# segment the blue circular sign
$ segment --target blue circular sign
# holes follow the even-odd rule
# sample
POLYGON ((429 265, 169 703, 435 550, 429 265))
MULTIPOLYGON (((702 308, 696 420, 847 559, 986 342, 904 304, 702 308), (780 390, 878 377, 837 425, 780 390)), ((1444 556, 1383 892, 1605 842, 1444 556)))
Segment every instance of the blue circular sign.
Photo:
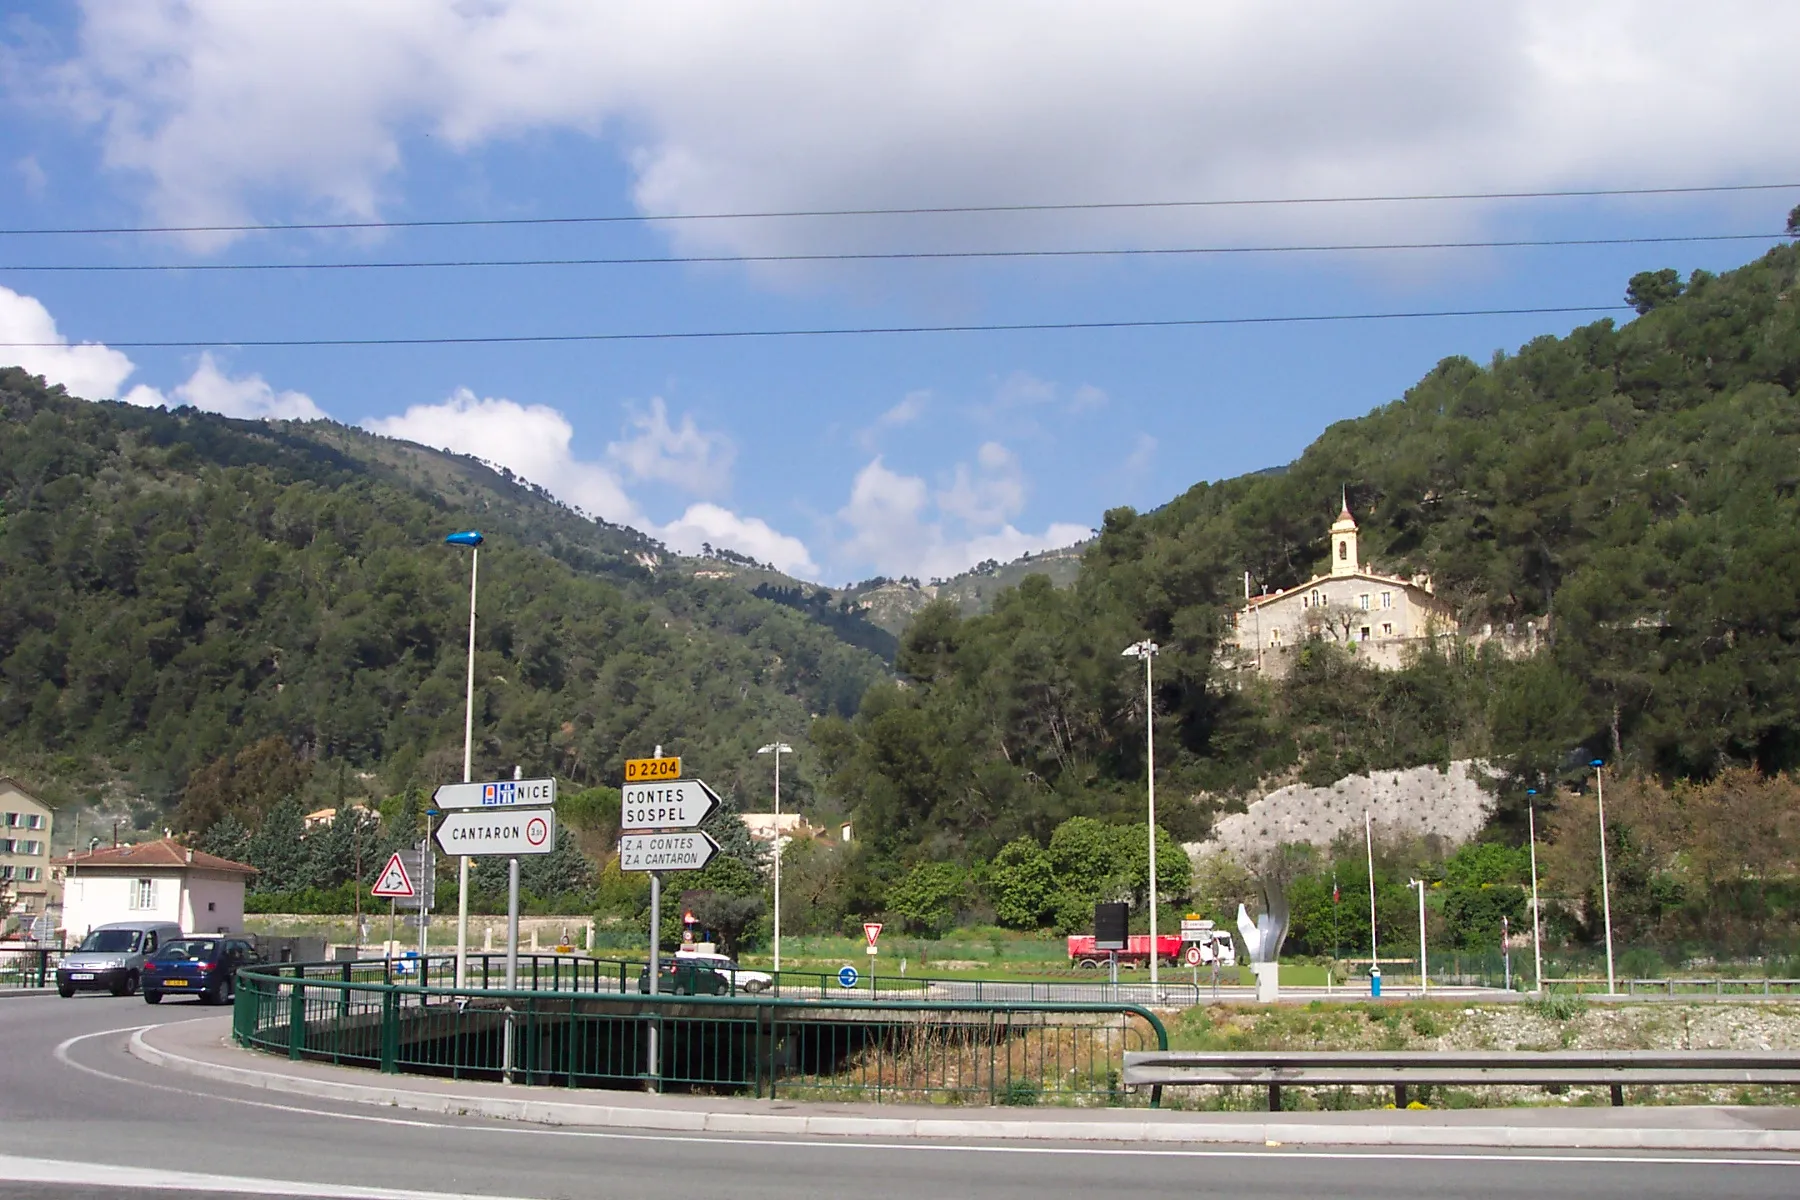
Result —
POLYGON ((846 965, 840 968, 837 976, 840 987, 847 989, 854 988, 858 982, 859 974, 855 967, 850 965, 846 965))

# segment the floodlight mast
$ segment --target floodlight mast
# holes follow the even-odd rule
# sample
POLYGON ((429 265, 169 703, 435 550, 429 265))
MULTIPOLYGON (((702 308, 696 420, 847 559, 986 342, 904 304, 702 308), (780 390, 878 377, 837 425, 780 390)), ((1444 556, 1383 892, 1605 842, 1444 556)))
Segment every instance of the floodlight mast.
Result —
POLYGON ((1157 835, 1154 785, 1155 773, 1154 748, 1154 698, 1152 664, 1160 646, 1147 638, 1127 647, 1121 652, 1122 656, 1142 659, 1145 669, 1147 784, 1148 834, 1148 897, 1150 942, 1149 947, 1150 981, 1153 986, 1158 983, 1157 904, 1157 835))

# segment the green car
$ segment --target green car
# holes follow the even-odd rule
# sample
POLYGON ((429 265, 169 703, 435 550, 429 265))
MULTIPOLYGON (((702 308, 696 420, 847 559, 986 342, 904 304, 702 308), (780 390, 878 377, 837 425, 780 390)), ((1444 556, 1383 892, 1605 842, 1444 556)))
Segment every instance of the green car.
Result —
MULTIPOLYGON (((663 959, 660 964, 657 992, 662 994, 683 995, 729 995, 732 990, 730 977, 705 966, 686 960, 663 959)), ((649 991, 649 973, 647 965, 640 973, 637 990, 646 995, 649 991)))

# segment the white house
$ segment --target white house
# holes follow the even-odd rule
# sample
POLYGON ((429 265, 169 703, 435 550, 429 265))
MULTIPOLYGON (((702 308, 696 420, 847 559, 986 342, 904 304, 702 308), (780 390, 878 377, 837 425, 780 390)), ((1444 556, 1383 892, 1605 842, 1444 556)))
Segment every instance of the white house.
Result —
POLYGON ((55 862, 63 876, 63 925, 68 937, 76 941, 97 925, 128 920, 163 920, 175 922, 189 933, 242 932, 245 887, 256 868, 184 847, 169 837, 159 841, 81 852, 55 862))

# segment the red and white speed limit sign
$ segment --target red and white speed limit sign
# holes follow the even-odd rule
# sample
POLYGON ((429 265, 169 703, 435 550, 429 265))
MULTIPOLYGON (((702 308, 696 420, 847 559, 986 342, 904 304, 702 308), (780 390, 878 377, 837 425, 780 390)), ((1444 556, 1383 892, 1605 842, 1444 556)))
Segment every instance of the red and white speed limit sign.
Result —
POLYGON ((1201 965, 1203 956, 1200 945, 1192 944, 1186 948, 1183 958, 1188 966, 1195 967, 1201 965))

